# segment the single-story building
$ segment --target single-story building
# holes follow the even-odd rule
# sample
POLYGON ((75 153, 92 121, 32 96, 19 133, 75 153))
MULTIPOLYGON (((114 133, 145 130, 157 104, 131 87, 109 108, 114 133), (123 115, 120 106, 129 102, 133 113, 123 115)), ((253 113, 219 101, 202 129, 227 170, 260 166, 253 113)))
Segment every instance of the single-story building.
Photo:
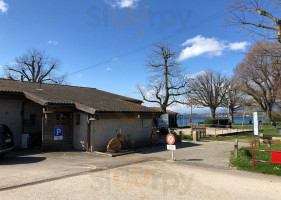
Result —
POLYGON ((22 134, 29 134, 33 144, 40 144, 43 150, 69 150, 73 149, 91 151, 106 151, 106 147, 109 141, 116 136, 120 131, 132 142, 137 146, 142 146, 150 144, 150 137, 153 126, 153 120, 159 117, 162 113, 153 109, 141 105, 143 102, 139 100, 110 93, 93 88, 79 87, 63 85, 43 84, 0 79, 0 124, 6 124, 13 131, 15 146, 19 149, 22 145, 22 134))

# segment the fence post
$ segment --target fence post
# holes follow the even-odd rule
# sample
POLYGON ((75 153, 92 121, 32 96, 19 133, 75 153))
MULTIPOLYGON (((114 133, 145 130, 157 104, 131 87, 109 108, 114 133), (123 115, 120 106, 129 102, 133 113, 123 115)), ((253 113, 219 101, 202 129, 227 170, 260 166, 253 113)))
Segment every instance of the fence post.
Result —
POLYGON ((193 137, 193 141, 196 142, 198 141, 197 136, 196 130, 195 132, 194 130, 192 131, 193 137))
POLYGON ((216 127, 215 130, 215 137, 217 137, 216 131, 216 127))
POLYGON ((235 141, 234 145, 235 153, 235 158, 238 158, 238 138, 236 138, 235 141))
POLYGON ((254 149, 253 151, 254 146, 253 141, 254 141, 253 139, 251 143, 252 155, 252 163, 253 169, 255 169, 255 165, 254 156, 254 149))

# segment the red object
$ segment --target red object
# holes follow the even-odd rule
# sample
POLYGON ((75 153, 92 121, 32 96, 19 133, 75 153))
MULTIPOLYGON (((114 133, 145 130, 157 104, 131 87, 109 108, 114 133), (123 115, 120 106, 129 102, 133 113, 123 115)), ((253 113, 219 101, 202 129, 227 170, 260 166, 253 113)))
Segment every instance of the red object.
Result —
MULTIPOLYGON (((252 157, 253 161, 252 165, 254 169, 255 167, 255 162, 270 163, 281 164, 281 151, 265 150, 258 149, 254 149, 253 144, 254 141, 259 141, 257 140, 259 139, 254 139, 254 140, 253 139, 251 143, 252 151, 252 157), (271 161, 257 160, 255 160, 254 156, 254 152, 256 151, 263 152, 271 152, 271 161)), ((264 140, 264 142, 268 142, 275 143, 273 142, 281 143, 281 141, 268 140, 264 140)))
POLYGON ((189 120, 190 124, 192 122, 192 118, 190 118, 189 120))
POLYGON ((175 142, 175 138, 173 134, 169 134, 166 136, 166 140, 168 144, 173 145, 175 142))
POLYGON ((272 157, 272 162, 275 163, 280 163, 281 165, 281 152, 273 152, 271 153, 272 157))

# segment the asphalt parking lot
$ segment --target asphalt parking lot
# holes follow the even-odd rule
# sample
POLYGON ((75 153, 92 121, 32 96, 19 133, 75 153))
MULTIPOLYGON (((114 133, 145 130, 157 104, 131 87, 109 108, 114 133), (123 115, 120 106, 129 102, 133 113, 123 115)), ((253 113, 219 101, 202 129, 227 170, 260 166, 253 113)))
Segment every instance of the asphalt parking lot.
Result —
POLYGON ((78 175, 82 173, 97 170, 101 170, 113 168, 123 166, 134 163, 144 162, 150 159, 143 156, 136 156, 132 154, 113 158, 111 157, 99 155, 93 153, 81 152, 50 152, 46 153, 39 151, 41 150, 36 148, 27 150, 13 152, 0 159, 0 191, 2 187, 3 188, 34 182, 42 180, 51 179, 57 177, 62 177, 72 175, 78 175))
MULTIPOLYGON (((38 148, 29 149, 27 150, 15 151, 0 159, 0 191, 10 187, 18 186, 29 183, 59 178, 64 178, 89 173, 122 167, 133 164, 148 162, 152 160, 171 160, 171 152, 166 150, 166 145, 157 145, 159 146, 148 147, 139 149, 138 153, 131 154, 115 157, 110 157, 93 153, 81 152, 43 152, 38 148)), ((206 167, 229 169, 229 159, 230 153, 233 149, 233 145, 231 142, 211 141, 201 141, 196 143, 190 142, 184 142, 177 144, 177 149, 175 153, 176 161, 182 163, 190 165, 196 165, 206 167)), ((241 147, 249 144, 240 144, 241 147)))
POLYGON ((280 200, 281 184, 280 177, 253 173, 235 170, 231 170, 207 168, 192 166, 181 163, 165 161, 150 161, 117 168, 89 173, 83 175, 73 176, 53 181, 47 181, 39 184, 27 185, 24 187, 15 188, 3 191, 0 191, 0 200, 9 200, 13 199, 20 200, 26 200, 65 199, 72 200, 81 199, 85 200, 92 199, 124 200, 139 199, 169 199, 174 200, 199 199, 230 200, 239 199, 252 200, 263 199, 280 200))
MULTIPOLYGON (((194 142, 186 141, 176 145, 177 150, 175 152, 175 158, 177 162, 185 163, 186 164, 204 167, 221 168, 225 169, 229 169, 230 165, 229 161, 231 153, 234 149, 234 142, 214 141, 204 141, 194 142)), ((154 158, 160 158, 166 160, 171 160, 171 152, 167 151, 166 144, 161 146, 156 146, 152 148, 146 148, 141 151, 142 155, 148 156, 154 158)), ((247 143, 239 143, 239 148, 250 145, 247 143)))

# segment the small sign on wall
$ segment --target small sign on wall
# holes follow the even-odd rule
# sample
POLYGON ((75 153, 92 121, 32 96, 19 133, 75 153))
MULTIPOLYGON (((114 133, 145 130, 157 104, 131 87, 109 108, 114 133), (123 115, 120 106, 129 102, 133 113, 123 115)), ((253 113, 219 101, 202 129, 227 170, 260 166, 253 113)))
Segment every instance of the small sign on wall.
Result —
POLYGON ((54 140, 63 140, 63 127, 55 127, 54 130, 54 140))
POLYGON ((258 112, 254 112, 253 114, 254 124, 254 135, 258 136, 259 134, 259 125, 258 112))

